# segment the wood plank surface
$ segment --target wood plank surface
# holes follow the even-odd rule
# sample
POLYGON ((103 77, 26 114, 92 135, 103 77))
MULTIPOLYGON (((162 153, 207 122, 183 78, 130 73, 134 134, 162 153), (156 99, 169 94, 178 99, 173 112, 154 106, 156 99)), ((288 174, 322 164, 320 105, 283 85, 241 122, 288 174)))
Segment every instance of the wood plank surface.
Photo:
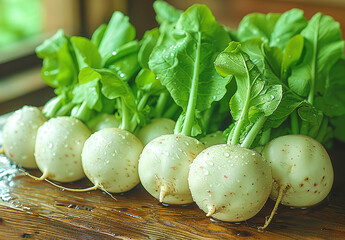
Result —
MULTIPOLYGON (((331 153, 335 168, 336 178, 336 183, 328 199, 317 207, 306 209, 291 209, 281 205, 268 229, 263 232, 258 231, 257 228, 262 225, 273 207, 273 201, 269 200, 263 209, 253 218, 247 221, 239 223, 220 222, 208 217, 194 203, 187 206, 164 206, 146 192, 141 185, 124 194, 115 194, 116 201, 102 191, 79 192, 67 192, 52 186, 47 182, 38 182, 24 175, 4 156, 0 154, 0 240, 22 239, 26 238, 33 239, 168 239, 312 239, 345 239, 345 190, 343 181, 344 175, 343 163, 345 151, 344 144, 337 144, 331 153)), ((67 187, 80 188, 91 186, 91 183, 86 179, 77 182, 63 185, 67 187)), ((36 169, 29 172, 39 177, 40 172, 36 169)))

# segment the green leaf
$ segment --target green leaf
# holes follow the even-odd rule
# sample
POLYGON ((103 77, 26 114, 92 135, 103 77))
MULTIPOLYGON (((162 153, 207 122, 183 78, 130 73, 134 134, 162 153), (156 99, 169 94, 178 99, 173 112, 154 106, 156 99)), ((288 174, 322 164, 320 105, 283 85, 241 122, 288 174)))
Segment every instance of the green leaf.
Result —
POLYGON ((113 14, 104 33, 99 45, 99 51, 104 63, 111 56, 113 51, 117 49, 124 44, 134 40, 136 33, 135 28, 129 23, 129 18, 122 13, 116 10, 113 14))
POLYGON ((303 49, 304 43, 304 39, 302 35, 298 34, 290 39, 287 44, 285 50, 282 61, 281 66, 281 78, 283 82, 287 82, 286 81, 290 73, 290 69, 292 65, 296 64, 300 59, 302 56, 303 49))
POLYGON ((105 64, 105 67, 109 67, 108 66, 113 64, 118 61, 121 61, 122 59, 123 58, 133 54, 137 54, 138 51, 140 47, 139 42, 136 40, 134 40, 130 42, 124 44, 118 48, 113 52, 111 57, 109 57, 105 64))
POLYGON ((185 125, 188 126, 185 134, 189 135, 191 129, 196 117, 195 110, 201 111, 210 108, 212 102, 220 100, 224 96, 229 78, 224 78, 218 75, 214 67, 213 63, 218 53, 225 48, 229 40, 228 35, 224 29, 214 18, 211 12, 206 6, 195 4, 184 12, 179 19, 174 29, 169 36, 165 36, 152 52, 149 63, 150 68, 170 93, 177 105, 181 107, 186 114, 186 118, 185 125))
POLYGON ((107 28, 107 24, 101 24, 94 32, 92 35, 91 40, 92 43, 98 48, 102 39, 107 28))
POLYGON ((280 104, 276 110, 271 116, 269 120, 271 122, 271 126, 274 127, 278 127, 282 120, 287 118, 290 114, 304 102, 304 100, 298 96, 295 95, 291 90, 283 88, 283 96, 280 104), (276 124, 272 122, 277 121, 276 124))
POLYGON ((258 68, 266 80, 272 84, 281 84, 283 88, 283 96, 280 103, 278 107, 274 112, 269 118, 267 124, 266 122, 265 128, 270 127, 277 127, 298 107, 304 102, 304 99, 290 89, 287 84, 281 79, 279 66, 283 68, 282 58, 286 58, 286 54, 290 54, 288 50, 283 54, 279 48, 273 47, 272 48, 263 43, 263 41, 259 38, 254 38, 244 42, 241 44, 244 51, 249 55, 251 60, 258 68))
POLYGON ((291 38, 302 31, 307 25, 307 21, 303 15, 303 11, 298 9, 292 9, 281 14, 279 13, 271 13, 265 14, 257 13, 249 14, 243 18, 238 27, 237 36, 240 41, 244 41, 255 38, 259 37, 263 42, 271 47, 277 47, 283 50, 291 38))
POLYGON ((93 70, 95 71, 101 75, 101 79, 100 80, 102 84, 101 91, 104 95, 106 97, 110 99, 112 99, 121 98, 123 102, 124 102, 131 112, 136 112, 136 103, 135 98, 132 91, 126 82, 125 82, 118 78, 116 74, 113 73, 113 72, 106 69, 96 69, 98 70, 93 70))
POLYGON ((280 17, 282 15, 278 13, 260 14, 262 13, 252 13, 254 14, 249 14, 244 17, 241 21, 238 27, 237 34, 238 40, 243 41, 258 37, 262 39, 267 45, 270 41, 272 32, 274 31, 275 25, 280 17))
POLYGON ((176 23, 181 15, 182 13, 182 11, 176 9, 165 1, 158 0, 153 3, 153 7, 155 11, 156 15, 156 19, 159 24, 162 24, 163 22, 176 23))
POLYGON ((101 57, 98 52, 97 48, 89 39, 82 37, 71 37, 71 41, 76 57, 79 67, 79 71, 85 67, 100 68, 102 63, 101 62, 101 57))
POLYGON ((237 122, 244 113, 247 115, 250 108, 255 107, 263 114, 267 117, 273 113, 280 103, 282 96, 282 89, 281 85, 270 85, 262 76, 256 65, 250 60, 248 55, 244 52, 239 43, 235 42, 230 42, 229 46, 216 58, 215 65, 217 70, 222 76, 230 75, 234 75, 237 83, 237 90, 230 103, 231 114, 237 122))
POLYGON ((95 79, 91 81, 89 81, 86 83, 75 86, 73 90, 74 98, 73 96, 72 102, 75 103, 81 103, 85 102, 88 108, 90 109, 94 109, 97 111, 101 111, 102 109, 102 104, 100 96, 100 92, 99 79, 95 79))
POLYGON ((331 69, 329 74, 326 80, 325 90, 323 95, 317 94, 315 97, 315 106, 324 112, 324 114, 331 117, 343 115, 345 114, 345 59, 344 57, 340 59, 335 63, 331 69))
POLYGON ((300 107, 298 109, 298 114, 302 120, 308 122, 313 125, 318 125, 318 127, 321 123, 323 116, 322 112, 318 110, 309 103, 307 102, 303 103, 302 103, 300 107))
POLYGON ((108 69, 113 71, 117 76, 120 79, 127 82, 138 72, 140 68, 137 57, 137 52, 136 52, 123 57, 119 60, 112 63, 107 66, 108 69))
POLYGON ((79 73, 78 79, 80 84, 84 84, 88 82, 101 79, 101 75, 96 71, 90 68, 83 68, 79 73))
POLYGON ((342 39, 339 23, 335 22, 331 17, 322 15, 321 13, 317 13, 312 17, 307 26, 301 33, 304 38, 304 50, 305 54, 301 63, 292 67, 292 71, 291 75, 288 79, 289 86, 297 93, 304 97, 308 97, 309 102, 313 103, 315 93, 323 95, 325 91, 326 81, 329 72, 334 63, 342 56, 344 49, 344 42, 342 39))
POLYGON ((248 148, 254 140, 257 134, 262 126, 250 125, 260 120, 260 124, 264 123, 263 117, 267 118, 275 112, 281 101, 283 94, 281 84, 270 84, 263 76, 255 64, 250 59, 248 55, 243 50, 240 43, 234 42, 230 42, 229 46, 216 58, 215 65, 217 70, 222 76, 230 75, 234 75, 237 85, 237 91, 230 101, 230 106, 231 114, 236 122, 236 126, 231 140, 231 144, 236 144, 244 139, 250 132, 251 127, 256 128, 255 133, 251 138, 248 142, 248 148))
POLYGON ((281 49, 276 47, 269 47, 265 44, 262 45, 262 50, 266 60, 270 66, 270 68, 275 75, 279 78, 281 78, 281 71, 282 65, 283 53, 281 49))
POLYGON ((145 33, 141 41, 141 46, 138 53, 138 61, 141 67, 144 68, 149 69, 148 63, 149 59, 154 47, 156 46, 160 34, 158 28, 154 28, 154 29, 147 31, 145 33))
POLYGON ((270 39, 270 46, 277 47, 284 49, 291 38, 292 38, 297 34, 301 32, 307 25, 308 23, 304 16, 303 15, 303 11, 299 9, 291 9, 291 10, 284 12, 277 21, 271 34, 270 39))
POLYGON ((148 69, 144 68, 137 74, 135 81, 136 85, 141 92, 147 93, 151 95, 157 95, 161 93, 165 90, 165 88, 156 77, 153 72, 148 69))
POLYGON ((46 40, 40 45, 36 49, 36 53, 38 57, 43 59, 43 65, 41 71, 41 75, 44 81, 50 86, 56 88, 60 87, 64 87, 75 84, 77 81, 77 66, 73 58, 73 54, 71 50, 71 46, 68 38, 63 34, 65 33, 60 29, 57 33, 50 38, 46 40))
POLYGON ((258 68, 262 73, 267 67, 267 62, 266 64, 267 59, 265 59, 265 55, 263 53, 263 40, 260 38, 252 38, 252 39, 241 42, 241 46, 244 52, 246 52, 249 56, 251 60, 258 68))

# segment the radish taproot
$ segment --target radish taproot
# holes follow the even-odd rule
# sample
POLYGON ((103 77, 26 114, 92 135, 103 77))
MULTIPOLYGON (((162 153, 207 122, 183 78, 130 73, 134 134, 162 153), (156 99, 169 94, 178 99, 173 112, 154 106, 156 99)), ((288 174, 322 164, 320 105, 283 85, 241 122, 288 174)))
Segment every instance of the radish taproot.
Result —
POLYGON ((256 151, 237 146, 233 146, 225 144, 221 144, 207 148, 199 154, 191 165, 188 180, 190 189, 194 200, 197 204, 207 215, 220 220, 235 222, 247 220, 257 214, 264 205, 268 198, 271 191, 272 183, 272 179, 271 168, 256 151))
POLYGON ((141 182, 143 186, 150 194, 161 202, 172 204, 185 204, 193 202, 188 185, 188 174, 190 165, 198 154, 205 148, 203 144, 194 138, 182 135, 177 135, 171 134, 169 135, 164 135, 153 140, 146 145, 140 157, 139 164, 139 173, 141 182))
POLYGON ((84 143, 90 135, 90 131, 81 121, 71 117, 58 117, 50 119, 46 122, 38 129, 35 148, 35 156, 37 165, 43 174, 40 178, 36 178, 36 180, 43 180, 48 179, 61 182, 70 182, 78 180, 86 176, 85 175, 82 166, 81 155, 84 143))
POLYGON ((137 136, 145 146, 148 143, 152 140, 160 136, 168 134, 172 134, 174 131, 175 123, 176 122, 172 120, 167 118, 155 118, 157 119, 153 119, 146 125, 138 131, 137 136))
POLYGON ((5 155, 18 164, 26 168, 37 168, 37 166, 34 155, 36 139, 37 132, 40 126, 47 120, 42 113, 37 107, 29 106, 23 106, 22 108, 17 110, 9 117, 3 129, 3 147, 5 155))
POLYGON ((325 199, 332 188, 334 177, 332 164, 328 154, 324 147, 317 141, 311 137, 300 135, 285 135, 272 140, 265 147, 262 154, 271 166, 274 182, 270 198, 276 201, 276 205, 270 218, 263 228, 267 227, 273 216, 273 214, 276 210, 279 203, 287 206, 298 207, 308 207, 316 205, 325 199))

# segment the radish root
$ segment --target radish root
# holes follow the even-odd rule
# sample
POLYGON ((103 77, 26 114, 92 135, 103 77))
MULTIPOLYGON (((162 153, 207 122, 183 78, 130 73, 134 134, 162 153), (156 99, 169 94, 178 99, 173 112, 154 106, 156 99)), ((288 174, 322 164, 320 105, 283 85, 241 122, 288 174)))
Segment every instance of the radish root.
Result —
POLYGON ((268 219, 266 217, 266 220, 264 226, 260 227, 259 226, 259 230, 263 230, 268 227, 268 226, 273 218, 278 208, 278 206, 280 203, 283 195, 284 189, 281 185, 279 188, 278 196, 274 207, 268 219))
POLYGON ((49 172, 45 171, 42 175, 43 176, 39 177, 34 176, 27 172, 21 169, 18 170, 21 171, 23 173, 27 176, 34 179, 34 180, 39 181, 47 180, 47 179, 49 176, 49 172))
POLYGON ((164 197, 165 197, 168 192, 168 190, 166 186, 167 185, 161 185, 160 189, 159 202, 163 202, 164 197))
POLYGON ((45 179, 47 182, 54 186, 59 188, 63 190, 74 192, 85 192, 89 191, 96 190, 99 188, 103 191, 107 193, 112 199, 117 200, 113 195, 106 190, 105 191, 104 187, 98 184, 95 185, 91 187, 82 189, 77 189, 67 188, 57 184, 47 179, 45 179))
POLYGON ((111 193, 104 189, 105 188, 101 185, 100 184, 100 189, 109 195, 110 197, 116 201, 118 200, 111 194, 111 193))
POLYGON ((208 206, 208 211, 206 216, 208 217, 212 216, 215 212, 216 210, 214 206, 208 206))
POLYGON ((63 190, 75 192, 84 192, 98 189, 98 185, 95 185, 91 187, 82 189, 77 189, 67 188, 57 184, 47 179, 45 179, 47 182, 54 186, 59 188, 63 190))

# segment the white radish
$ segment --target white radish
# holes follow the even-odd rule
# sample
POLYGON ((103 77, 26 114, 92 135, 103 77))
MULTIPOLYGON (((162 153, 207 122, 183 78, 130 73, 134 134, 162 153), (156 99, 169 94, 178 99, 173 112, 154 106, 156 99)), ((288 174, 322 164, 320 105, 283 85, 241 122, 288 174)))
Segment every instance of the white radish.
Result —
POLYGON ((117 193, 125 192, 133 188, 140 182, 138 172, 138 162, 140 154, 143 149, 143 145, 137 137, 131 133, 125 130, 116 128, 105 128, 91 135, 89 139, 85 143, 82 153, 82 164, 86 175, 96 188, 99 188, 108 192, 117 193))
POLYGON ((138 131, 137 135, 138 137, 144 145, 148 144, 151 141, 156 138, 160 136, 169 134, 173 134, 175 126, 175 121, 172 120, 167 118, 156 118, 158 119, 153 119, 146 125, 138 131))
POLYGON ((48 179, 61 182, 70 182, 78 180, 85 176, 82 166, 81 155, 85 140, 91 135, 90 131, 80 120, 70 117, 56 117, 58 118, 53 118, 44 123, 38 130, 35 149, 35 154, 37 166, 43 174, 38 180, 48 179))
POLYGON ((95 132, 96 132, 102 129, 109 128, 117 128, 120 126, 121 122, 114 114, 104 114, 100 120, 98 121, 94 127, 92 127, 92 131, 95 132))
POLYGON ((218 131, 213 133, 208 134, 199 140, 207 147, 205 148, 207 148, 211 146, 221 144, 225 144, 226 142, 224 138, 223 133, 222 131, 218 131))
POLYGON ((271 169, 267 162, 255 151, 237 146, 223 144, 212 146, 201 152, 195 159, 190 168, 188 182, 193 198, 196 203, 207 215, 220 220, 233 222, 244 221, 254 216, 261 210, 268 198, 271 191, 272 181, 271 169))
POLYGON ((321 202, 329 193, 332 187, 334 178, 332 164, 328 154, 324 147, 317 141, 311 137, 300 135, 286 135, 274 139, 266 145, 263 151, 263 157, 271 164, 274 182, 271 194, 271 198, 276 200, 276 205, 272 213, 270 218, 263 228, 267 227, 272 218, 273 214, 276 210, 279 203, 287 206, 300 207, 307 207, 315 205, 321 202))
POLYGON ((39 127, 47 120, 42 113, 37 107, 29 106, 25 106, 20 109, 14 112, 8 119, 3 129, 3 146, 5 155, 18 164, 26 168, 37 168, 37 167, 34 155, 36 139, 37 132, 39 127))
POLYGON ((171 134, 169 135, 164 135, 153 140, 146 145, 139 159, 139 174, 142 185, 150 194, 161 202, 169 204, 187 204, 193 202, 188 185, 188 179, 189 167, 195 158, 205 147, 201 142, 194 138, 183 135, 177 135, 171 134))

